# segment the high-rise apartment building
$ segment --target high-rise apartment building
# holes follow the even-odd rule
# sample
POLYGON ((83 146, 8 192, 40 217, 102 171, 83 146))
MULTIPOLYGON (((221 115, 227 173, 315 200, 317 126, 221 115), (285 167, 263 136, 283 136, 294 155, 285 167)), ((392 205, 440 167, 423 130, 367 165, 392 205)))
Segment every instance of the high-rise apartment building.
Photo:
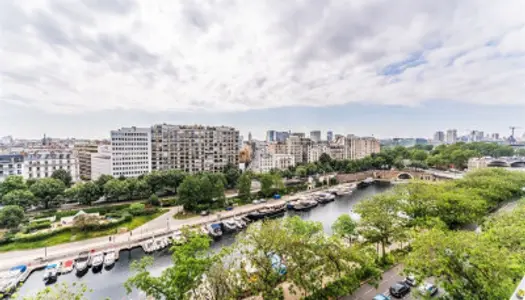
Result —
POLYGON ((457 142, 457 130, 455 129, 448 129, 446 133, 446 143, 449 144, 453 144, 457 142))
POLYGON ((217 127, 194 125, 189 126, 161 124, 152 126, 152 170, 162 170, 177 169, 192 173, 204 171, 217 172, 222 171, 227 164, 232 164, 237 165, 239 161, 239 131, 234 128, 223 126, 217 127))
POLYGON ((311 131, 310 134, 310 138, 312 142, 317 143, 321 141, 321 131, 317 130, 313 131, 311 131))
POLYGON ((357 137, 359 138, 354 138, 349 141, 351 149, 351 159, 361 159, 374 153, 380 153, 380 142, 376 139, 372 137, 357 137))
POLYGON ((445 135, 443 131, 436 131, 433 138, 433 143, 436 144, 440 144, 444 142, 445 140, 445 135))
POLYGON ((302 163, 303 161, 303 155, 304 147, 300 137, 295 135, 292 135, 287 139, 286 144, 287 154, 292 155, 294 158, 295 163, 302 163))
POLYGON ((111 131, 111 175, 115 177, 136 177, 151 172, 152 168, 151 160, 152 156, 151 139, 151 128, 144 128, 130 127, 111 131))

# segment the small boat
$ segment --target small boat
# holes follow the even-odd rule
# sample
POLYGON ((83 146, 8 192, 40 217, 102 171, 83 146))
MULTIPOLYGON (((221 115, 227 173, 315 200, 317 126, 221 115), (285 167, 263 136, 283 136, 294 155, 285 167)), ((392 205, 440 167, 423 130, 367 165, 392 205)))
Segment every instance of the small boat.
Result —
POLYGON ((222 223, 223 227, 226 232, 234 232, 241 228, 239 228, 236 223, 233 219, 227 219, 229 220, 224 220, 222 223))
POLYGON ((183 236, 181 231, 177 230, 172 234, 172 240, 174 245, 180 245, 184 243, 185 241, 185 240, 184 236, 183 236))
POLYGON ((155 246, 156 250, 160 250, 166 247, 166 245, 163 239, 161 238, 159 238, 155 240, 155 246))
POLYGON ((21 265, 10 268, 10 270, 0 275, 0 294, 5 295, 9 295, 16 291, 19 283, 25 280, 26 276, 29 271, 26 265, 21 265))
POLYGON ((297 211, 304 211, 312 208, 317 206, 318 204, 317 200, 309 199, 307 200, 302 200, 296 205, 295 205, 293 209, 297 211))
POLYGON ((68 273, 72 271, 74 267, 74 260, 67 260, 63 262, 62 261, 60 268, 60 274, 64 274, 68 273))
POLYGON ((219 223, 211 223, 207 225, 206 224, 207 231, 208 229, 208 234, 214 238, 218 238, 222 236, 221 224, 219 223))
POLYGON ((155 251, 156 250, 156 246, 153 239, 152 239, 145 241, 142 246, 142 247, 146 253, 151 253, 155 251))
POLYGON ((117 258, 117 254, 115 250, 110 250, 105 254, 103 264, 105 268, 109 268, 115 264, 117 258))
POLYGON ((43 277, 43 281, 46 283, 44 284, 48 284, 56 282, 57 278, 58 278, 59 268, 58 264, 54 263, 53 264, 49 264, 45 267, 43 277))
POLYGON ((357 188, 363 188, 367 187, 375 182, 375 180, 373 178, 369 177, 357 184, 357 188))
POLYGON ((234 217, 233 220, 236 224, 239 229, 242 229, 247 227, 247 224, 246 223, 242 218, 238 217, 234 217))
POLYGON ((82 251, 84 252, 80 252, 78 257, 76 261, 76 271, 77 273, 81 273, 85 271, 89 268, 91 261, 91 253, 88 251, 82 251))
POLYGON ((299 204, 300 202, 299 198, 298 200, 293 200, 287 203, 286 207, 288 208, 286 209, 293 209, 295 205, 299 204))
POLYGON ((281 206, 277 207, 265 207, 256 211, 252 212, 247 215, 247 217, 253 221, 254 221, 267 218, 271 218, 280 215, 284 213, 286 209, 286 208, 285 204, 281 206))
POLYGON ((251 221, 248 217, 244 216, 243 217, 242 215, 241 220, 245 222, 246 225, 248 225, 251 221))
POLYGON ((323 204, 334 201, 335 200, 335 196, 333 194, 327 193, 320 193, 316 195, 316 201, 321 204, 323 204))
POLYGON ((104 261, 104 255, 102 252, 98 252, 98 253, 93 254, 91 261, 93 271, 100 271, 102 268, 104 261))

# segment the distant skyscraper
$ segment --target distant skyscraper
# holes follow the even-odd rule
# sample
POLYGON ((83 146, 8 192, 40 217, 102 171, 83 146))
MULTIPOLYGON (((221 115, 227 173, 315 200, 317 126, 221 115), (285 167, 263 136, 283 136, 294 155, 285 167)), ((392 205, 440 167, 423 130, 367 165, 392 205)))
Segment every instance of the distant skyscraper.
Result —
POLYGON ((310 134, 310 138, 312 141, 313 142, 320 142, 321 138, 321 131, 317 130, 313 131, 311 131, 310 134))
POLYGON ((249 132, 248 137, 248 142, 251 142, 252 140, 252 136, 251 132, 249 132))
POLYGON ((498 133, 493 133, 491 137, 493 139, 491 140, 497 141, 501 138, 500 137, 498 133))
POLYGON ((438 143, 436 144, 443 143, 445 139, 445 136, 443 131, 436 131, 433 138, 433 143, 438 143))
POLYGON ((269 142, 274 142, 276 139, 276 134, 275 130, 268 130, 266 134, 266 141, 269 142))
POLYGON ((287 140, 290 135, 290 133, 285 131, 280 131, 282 132, 275 132, 275 137, 274 141, 278 142, 283 143, 287 140))
POLYGON ((448 129, 446 135, 446 143, 449 144, 453 144, 457 142, 457 130, 455 129, 448 129))
POLYGON ((327 141, 329 142, 333 141, 333 132, 331 131, 327 131, 327 141))

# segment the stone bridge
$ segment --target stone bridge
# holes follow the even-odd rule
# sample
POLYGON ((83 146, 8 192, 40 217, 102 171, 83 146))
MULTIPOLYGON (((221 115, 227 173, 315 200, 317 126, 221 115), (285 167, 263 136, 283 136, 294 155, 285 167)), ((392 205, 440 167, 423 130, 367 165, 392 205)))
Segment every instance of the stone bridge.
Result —
POLYGON ((367 178, 372 178, 378 180, 392 181, 395 180, 404 180, 413 179, 429 181, 445 180, 451 178, 444 177, 431 173, 420 171, 409 171, 380 170, 376 171, 370 171, 362 172, 351 174, 339 174, 336 176, 337 180, 341 183, 354 182, 361 181, 367 178))

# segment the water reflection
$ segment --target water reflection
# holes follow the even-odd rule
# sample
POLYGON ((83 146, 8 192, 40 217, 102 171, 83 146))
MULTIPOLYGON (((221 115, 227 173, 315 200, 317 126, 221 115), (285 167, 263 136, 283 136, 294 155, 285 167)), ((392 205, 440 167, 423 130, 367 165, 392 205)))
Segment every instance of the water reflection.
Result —
MULTIPOLYGON (((121 251, 118 260, 111 269, 102 269, 95 273, 91 270, 79 278, 74 271, 68 274, 59 276, 58 282, 66 282, 70 284, 74 282, 84 283, 94 291, 88 295, 90 299, 103 299, 108 297, 112 299, 144 299, 144 295, 137 291, 135 291, 128 296, 123 285, 131 273, 129 267, 132 261, 140 260, 145 254, 140 248, 136 248, 129 251, 121 251)), ((373 185, 361 190, 357 190, 351 195, 339 198, 332 202, 318 206, 310 211, 298 212, 287 212, 287 215, 298 215, 302 218, 308 220, 318 221, 322 223, 325 231, 331 234, 331 226, 338 216, 344 213, 348 213, 354 204, 377 193, 382 192, 390 187, 384 186, 373 185)), ((34 295, 38 291, 45 287, 42 277, 42 272, 38 271, 32 274, 25 283, 18 294, 22 296, 34 295)), ((154 253, 154 263, 150 270, 154 275, 158 275, 167 267, 171 264, 171 258, 168 251, 154 253)), ((212 246, 212 251, 219 251, 222 247, 230 245, 234 242, 234 235, 224 235, 222 238, 214 242, 212 246)))

